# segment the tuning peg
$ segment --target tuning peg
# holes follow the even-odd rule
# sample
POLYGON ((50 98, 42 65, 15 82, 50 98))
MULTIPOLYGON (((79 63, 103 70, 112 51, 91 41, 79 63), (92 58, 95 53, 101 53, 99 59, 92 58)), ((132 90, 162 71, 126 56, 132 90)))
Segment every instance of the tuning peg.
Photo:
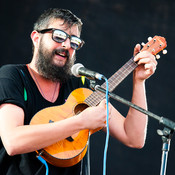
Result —
POLYGON ((152 37, 148 37, 148 41, 151 41, 152 39, 152 37))
POLYGON ((160 55, 156 55, 156 58, 159 59, 160 59, 160 55))
POLYGON ((143 42, 140 44, 143 46, 145 46, 145 43, 143 42))
POLYGON ((163 54, 167 54, 167 50, 165 50, 167 49, 163 50, 163 54))

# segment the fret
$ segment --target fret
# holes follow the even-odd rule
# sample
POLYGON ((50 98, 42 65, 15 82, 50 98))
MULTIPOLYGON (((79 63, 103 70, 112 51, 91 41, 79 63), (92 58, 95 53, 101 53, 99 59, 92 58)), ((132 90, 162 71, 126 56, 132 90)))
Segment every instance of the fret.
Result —
POLYGON ((94 91, 89 97, 87 97, 85 101, 88 105, 89 106, 94 106, 98 105, 100 101, 104 99, 105 96, 106 95, 98 91, 94 91))

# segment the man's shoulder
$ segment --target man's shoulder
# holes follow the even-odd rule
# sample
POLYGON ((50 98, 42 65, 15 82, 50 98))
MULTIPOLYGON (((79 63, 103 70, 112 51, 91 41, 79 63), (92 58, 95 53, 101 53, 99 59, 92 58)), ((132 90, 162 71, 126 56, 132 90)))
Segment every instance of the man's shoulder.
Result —
POLYGON ((24 65, 20 64, 9 64, 1 66, 0 71, 0 78, 4 78, 9 77, 15 75, 19 73, 20 68, 24 67, 24 65))
POLYGON ((23 67, 25 65, 21 64, 7 64, 2 66, 1 65, 0 70, 15 70, 20 67, 23 67))

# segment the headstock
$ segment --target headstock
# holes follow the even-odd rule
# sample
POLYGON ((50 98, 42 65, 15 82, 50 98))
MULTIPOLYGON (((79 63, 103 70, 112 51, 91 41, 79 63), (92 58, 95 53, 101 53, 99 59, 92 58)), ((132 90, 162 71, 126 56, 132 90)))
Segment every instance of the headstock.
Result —
POLYGON ((162 49, 163 51, 163 54, 166 54, 167 52, 167 50, 164 50, 163 49, 167 47, 167 44, 165 38, 160 36, 154 36, 153 38, 149 37, 148 40, 148 42, 146 44, 142 43, 143 49, 142 47, 141 51, 147 51, 153 54, 154 55, 156 55, 156 58, 159 59, 160 57, 161 56, 156 54, 161 51, 162 49))

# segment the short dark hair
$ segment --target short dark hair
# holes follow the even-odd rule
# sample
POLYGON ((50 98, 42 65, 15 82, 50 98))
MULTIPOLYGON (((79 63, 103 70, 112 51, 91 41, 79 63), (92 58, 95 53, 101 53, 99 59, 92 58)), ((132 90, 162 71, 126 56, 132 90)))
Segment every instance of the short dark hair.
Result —
POLYGON ((52 18, 53 19, 61 19, 65 22, 62 24, 67 24, 69 28, 70 27, 74 25, 77 25, 80 33, 81 33, 82 26, 83 24, 80 18, 79 18, 75 15, 69 10, 65 9, 53 8, 51 8, 47 10, 42 14, 41 15, 37 20, 34 25, 34 30, 43 30, 41 29, 47 28, 47 27, 49 24, 52 18))

